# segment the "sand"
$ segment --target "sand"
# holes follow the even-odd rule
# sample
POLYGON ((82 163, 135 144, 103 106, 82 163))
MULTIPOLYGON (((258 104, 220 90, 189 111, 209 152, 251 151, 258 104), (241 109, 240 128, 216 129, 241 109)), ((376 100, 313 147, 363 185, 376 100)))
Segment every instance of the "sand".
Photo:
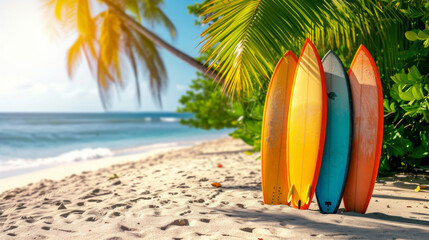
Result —
MULTIPOLYGON (((310 238, 329 239, 335 238, 346 239, 354 238, 389 239, 395 238, 408 239, 429 239, 429 193, 427 188, 415 193, 414 189, 418 184, 429 185, 429 181, 420 176, 415 178, 402 175, 378 180, 367 214, 347 213, 341 206, 339 214, 324 215, 320 213, 315 201, 307 211, 297 210, 287 206, 277 206, 263 205, 261 187, 260 160, 256 160, 258 153, 250 155, 244 153, 250 148, 239 140, 224 138, 203 143, 190 147, 161 152, 143 156, 140 160, 120 163, 96 170, 70 175, 58 180, 43 180, 18 188, 8 190, 0 194, 0 239, 108 239, 113 240, 142 238, 147 239, 294 239, 310 238), (222 186, 217 188, 211 185, 218 181, 222 186)), ((50 178, 49 170, 45 170, 45 177, 50 178)))

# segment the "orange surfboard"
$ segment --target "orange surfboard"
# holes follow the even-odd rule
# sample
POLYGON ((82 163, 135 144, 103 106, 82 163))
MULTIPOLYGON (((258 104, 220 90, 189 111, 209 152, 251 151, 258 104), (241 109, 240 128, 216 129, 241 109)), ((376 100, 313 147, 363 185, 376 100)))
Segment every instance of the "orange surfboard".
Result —
POLYGON ((376 65, 371 55, 365 47, 361 44, 355 56, 349 71, 349 76, 353 102, 353 112, 354 124, 351 157, 346 185, 343 198, 346 211, 352 211, 361 213, 365 213, 372 195, 373 190, 377 175, 381 153, 383 133, 383 99, 381 82, 376 65))
POLYGON ((287 181, 286 148, 286 133, 287 119, 292 85, 297 64, 297 58, 290 50, 280 60, 277 65, 272 76, 266 98, 262 129, 261 153, 262 185, 264 203, 272 205, 287 204, 286 196, 289 190, 289 186, 287 181))
POLYGON ((287 128, 288 133, 287 138, 287 147, 289 174, 290 190, 288 194, 288 202, 291 201, 294 207, 300 209, 308 209, 315 191, 322 159, 326 128, 327 106, 327 100, 325 76, 322 64, 317 51, 309 39, 307 39, 304 45, 299 59, 292 89, 287 128))

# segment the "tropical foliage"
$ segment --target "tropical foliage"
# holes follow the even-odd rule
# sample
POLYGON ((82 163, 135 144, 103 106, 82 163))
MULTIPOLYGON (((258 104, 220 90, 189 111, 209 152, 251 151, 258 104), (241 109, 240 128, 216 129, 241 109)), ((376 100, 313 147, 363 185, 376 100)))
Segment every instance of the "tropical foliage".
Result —
POLYGON ((183 105, 176 110, 179 112, 189 112, 194 113, 194 118, 180 120, 182 124, 204 129, 216 129, 229 128, 233 129, 231 136, 235 138, 239 138, 254 148, 254 152, 260 150, 261 142, 261 133, 262 121, 265 97, 266 91, 254 91, 238 101, 233 102, 222 93, 221 88, 216 88, 211 79, 197 72, 197 78, 193 80, 189 90, 183 95, 179 101, 183 105))
POLYGON ((396 37, 403 34, 409 22, 397 9, 398 5, 388 1, 354 0, 325 1, 311 0, 302 1, 296 0, 287 1, 265 0, 237 0, 233 1, 211 0, 202 5, 202 15, 206 17, 203 22, 212 24, 202 34, 204 38, 201 49, 202 53, 213 47, 214 49, 208 60, 211 61, 211 67, 221 73, 225 80, 224 90, 231 94, 251 91, 254 83, 260 84, 269 79, 271 71, 285 50, 293 50, 296 54, 308 36, 314 42, 319 50, 334 49, 347 61, 351 60, 360 44, 364 44, 377 57, 381 74, 390 74, 394 72, 391 66, 396 66, 398 52, 404 49, 407 45, 405 39, 396 37), (254 78, 258 74, 262 78, 254 78))
MULTIPOLYGON (((155 44, 124 21, 118 14, 102 1, 80 0, 46 0, 46 6, 49 12, 55 20, 56 26, 66 37, 77 36, 67 53, 67 67, 70 77, 75 72, 80 62, 85 58, 94 76, 96 76, 100 94, 104 107, 108 107, 109 91, 112 86, 122 86, 125 80, 134 78, 136 85, 137 99, 140 104, 140 89, 138 79, 142 69, 147 73, 153 96, 160 103, 160 92, 166 84, 166 74, 164 65, 155 44), (131 68, 133 78, 124 74, 131 68), (98 12, 93 9, 104 9, 98 12), (128 61, 122 61, 124 57, 128 61)), ((149 0, 145 1, 131 0, 114 0, 110 1, 124 12, 128 12, 137 20, 144 20, 152 24, 160 24, 168 29, 173 38, 176 33, 175 27, 161 9, 163 0, 149 0)))
POLYGON ((161 47, 207 76, 218 81, 223 81, 222 77, 217 77, 217 73, 208 68, 203 64, 163 40, 140 23, 144 21, 152 26, 157 25, 165 26, 173 38, 176 34, 176 30, 173 24, 161 9, 164 0, 147 0, 143 1, 135 0, 44 0, 47 12, 53 19, 49 19, 54 29, 58 30, 66 36, 71 36, 76 39, 68 51, 67 67, 70 76, 72 76, 81 60, 85 58, 94 76, 96 76, 100 95, 104 108, 108 109, 111 86, 122 87, 124 81, 135 78, 137 97, 139 105, 141 101, 139 79, 143 72, 147 74, 152 94, 157 103, 161 103, 161 90, 166 86, 166 77, 165 68, 156 46, 161 47), (131 76, 125 74, 131 72, 131 76))
MULTIPOLYGON (((180 101, 185 106, 179 110, 197 113, 191 124, 198 127, 201 119, 205 119, 205 128, 209 128, 211 120, 227 115, 235 125, 236 130, 231 135, 242 139, 258 150, 260 139, 262 111, 264 100, 268 79, 276 63, 283 53, 290 49, 297 54, 306 37, 310 37, 315 43, 322 56, 330 49, 334 50, 340 57, 348 68, 359 45, 363 44, 368 48, 375 59, 380 72, 384 92, 385 122, 384 142, 380 168, 380 173, 385 174, 397 169, 408 170, 427 164, 429 149, 429 122, 427 118, 429 111, 429 80, 429 49, 428 45, 429 17, 429 1, 375 1, 365 0, 343 1, 271 1, 267 0, 233 1, 207 0, 201 5, 197 4, 189 8, 192 13, 202 13, 200 21, 210 25, 203 34, 205 38, 201 50, 208 53, 207 62, 223 76, 227 84, 222 89, 237 98, 241 92, 248 92, 232 103, 230 99, 215 97, 220 93, 220 89, 206 90, 198 94, 198 102, 210 101, 212 105, 226 105, 230 108, 219 114, 215 112, 203 112, 197 107, 189 108, 194 103, 198 104, 194 98, 187 98, 189 91, 180 101), (251 119, 244 116, 253 112, 251 119), (244 110, 245 105, 251 107, 244 110)), ((210 86, 206 79, 198 79, 193 81, 193 86, 201 85, 210 86)))

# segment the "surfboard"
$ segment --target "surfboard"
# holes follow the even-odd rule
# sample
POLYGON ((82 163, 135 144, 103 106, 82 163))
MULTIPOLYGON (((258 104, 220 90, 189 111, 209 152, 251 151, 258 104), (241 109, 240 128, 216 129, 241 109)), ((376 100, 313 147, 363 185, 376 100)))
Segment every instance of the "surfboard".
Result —
POLYGON ((272 205, 287 204, 287 194, 289 190, 287 175, 286 152, 286 128, 290 97, 291 90, 298 59, 290 50, 279 61, 272 76, 266 98, 264 112, 262 128, 261 154, 262 184, 264 203, 272 205))
POLYGON ((324 71, 318 54, 316 49, 308 38, 304 45, 299 59, 292 89, 288 120, 287 133, 287 147, 290 189, 288 195, 288 201, 292 202, 293 207, 300 209, 308 209, 315 191, 322 158, 326 126, 327 101, 324 71))
POLYGON ((323 156, 319 176, 316 189, 316 197, 321 213, 336 213, 341 202, 346 181, 351 151, 351 146, 353 129, 352 118, 352 99, 348 75, 341 61, 333 51, 329 51, 322 60, 326 83, 327 101, 327 123, 323 156))
POLYGON ((376 65, 371 55, 365 47, 361 44, 355 56, 349 71, 349 76, 353 102, 354 125, 351 157, 347 180, 343 198, 346 211, 352 211, 361 213, 365 213, 371 198, 378 170, 382 146, 383 130, 383 99, 381 82, 376 65))

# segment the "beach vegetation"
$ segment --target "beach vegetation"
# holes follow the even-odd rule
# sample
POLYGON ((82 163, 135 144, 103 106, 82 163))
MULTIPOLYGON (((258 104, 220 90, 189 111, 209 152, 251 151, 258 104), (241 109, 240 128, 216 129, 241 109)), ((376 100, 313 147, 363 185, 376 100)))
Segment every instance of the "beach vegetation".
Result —
POLYGON ((118 179, 119 177, 115 172, 110 178, 109 176, 109 180, 118 179))
POLYGON ((208 28, 203 32, 202 53, 209 53, 205 60, 224 77, 225 83, 221 88, 213 84, 207 79, 199 77, 192 82, 194 86, 205 86, 205 91, 187 92, 179 102, 183 105, 179 111, 195 113, 194 119, 182 123, 198 127, 202 123, 205 129, 222 127, 219 123, 215 127, 209 123, 220 117, 228 120, 224 127, 234 127, 231 136, 242 139, 253 147, 255 151, 259 150, 264 102, 270 76, 276 63, 287 50, 292 50, 296 55, 307 37, 314 42, 321 56, 329 50, 336 51, 348 70, 356 51, 361 44, 368 48, 375 60, 380 73, 383 88, 385 119, 383 146, 379 174, 386 175, 399 171, 413 171, 418 168, 427 168, 429 163, 429 46, 429 1, 412 1, 408 0, 382 1, 363 0, 327 2, 323 1, 277 1, 239 0, 233 1, 207 0, 189 7, 190 13, 198 16, 197 24, 209 24, 208 28), (216 111, 212 112, 198 106, 198 102, 205 103, 207 100, 212 105, 229 107, 220 112, 216 111), (222 92, 227 93, 228 97, 215 97, 222 92))

